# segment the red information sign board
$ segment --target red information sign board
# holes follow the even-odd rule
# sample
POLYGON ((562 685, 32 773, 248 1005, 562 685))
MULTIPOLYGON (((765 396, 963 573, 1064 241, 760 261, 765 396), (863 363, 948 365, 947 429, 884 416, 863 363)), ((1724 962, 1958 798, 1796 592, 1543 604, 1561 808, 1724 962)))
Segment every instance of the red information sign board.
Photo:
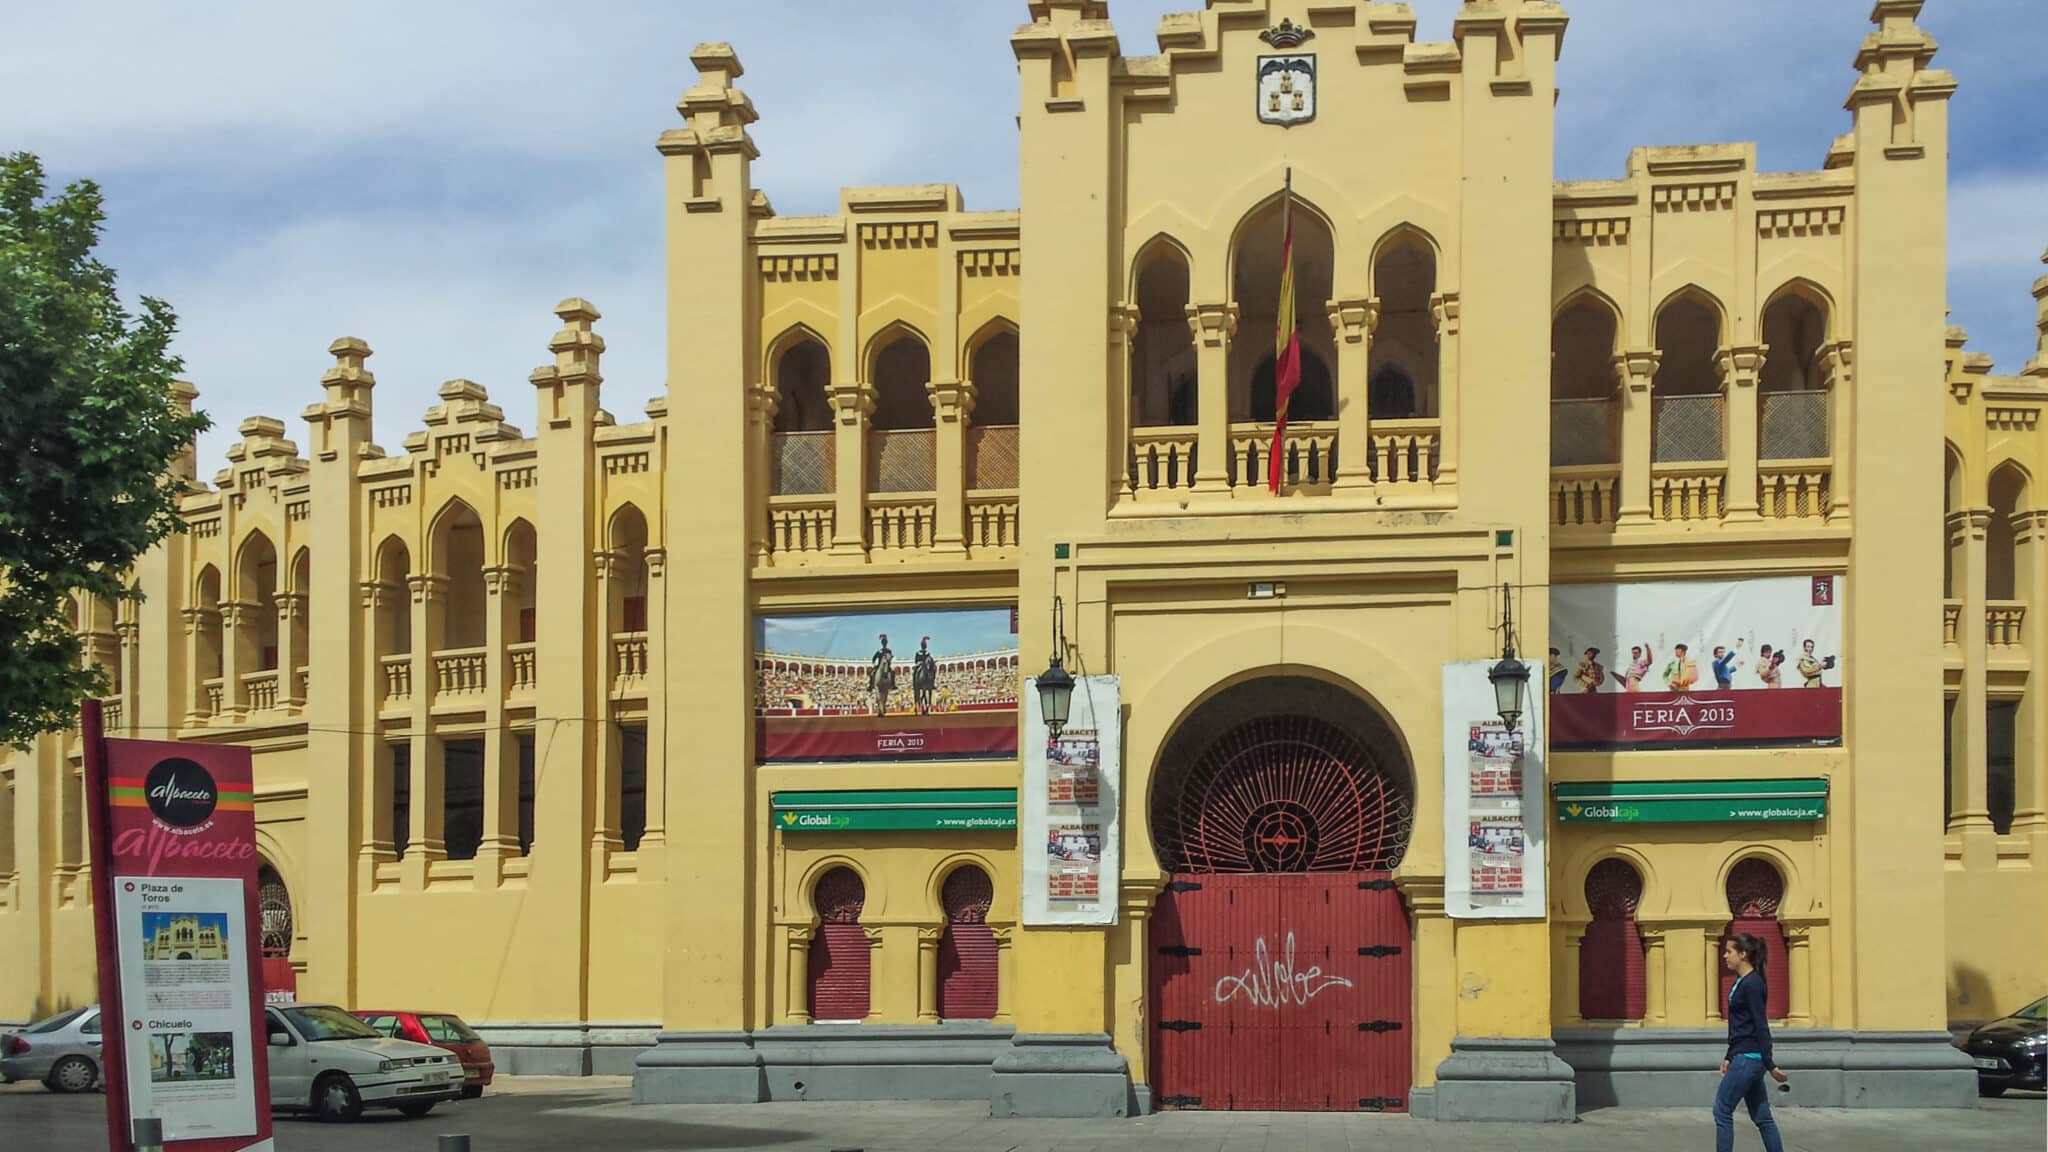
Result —
POLYGON ((104 1032, 103 1065, 111 1149, 131 1150, 129 1120, 148 1117, 161 1121, 166 1148, 182 1152, 233 1152, 272 1148, 260 952, 252 765, 248 748, 103 738, 99 702, 87 701, 82 718, 94 887, 94 911, 104 1032))

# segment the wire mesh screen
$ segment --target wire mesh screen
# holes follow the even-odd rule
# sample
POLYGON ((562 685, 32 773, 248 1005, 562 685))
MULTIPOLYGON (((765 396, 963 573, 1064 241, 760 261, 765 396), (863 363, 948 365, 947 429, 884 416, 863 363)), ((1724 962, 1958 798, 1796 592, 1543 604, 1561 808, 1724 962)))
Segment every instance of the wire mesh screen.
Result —
POLYGON ((294 928, 292 908, 288 891, 281 877, 266 865, 259 869, 258 878, 261 952, 263 956, 273 958, 287 957, 290 951, 294 928))
POLYGON ((1551 466, 1558 467, 1613 464, 1619 462, 1620 439, 1617 403, 1610 399, 1568 399, 1551 401, 1551 466))
POLYGON ((1343 872, 1390 869, 1402 859, 1412 820, 1412 801, 1372 749, 1350 733, 1316 716, 1258 716, 1221 733, 1192 763, 1169 777, 1154 804, 1154 828, 1165 869, 1177 873, 1266 873, 1343 872))
POLYGON ((1656 397, 1654 410, 1653 461, 1660 462, 1710 461, 1723 459, 1723 397, 1718 394, 1656 397))
POLYGON ((1761 396, 1761 424, 1759 440, 1759 456, 1763 459, 1817 459, 1829 456, 1827 392, 1823 390, 1764 392, 1761 396))
POLYGON ((1019 488, 1019 427, 1014 425, 970 426, 969 457, 969 490, 999 490, 1019 488))
POLYGON ((874 430, 869 433, 868 487, 871 492, 883 493, 906 492, 927 492, 935 490, 935 431, 930 429, 874 430))
POLYGON ((817 495, 834 492, 836 463, 835 432, 828 430, 819 432, 776 433, 772 438, 770 465, 772 495, 817 495))

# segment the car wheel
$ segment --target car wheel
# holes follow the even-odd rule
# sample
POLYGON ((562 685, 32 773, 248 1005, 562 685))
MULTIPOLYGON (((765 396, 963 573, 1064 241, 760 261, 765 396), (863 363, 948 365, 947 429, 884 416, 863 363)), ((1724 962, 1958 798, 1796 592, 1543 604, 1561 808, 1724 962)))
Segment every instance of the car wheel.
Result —
POLYGON ((1980 1081, 1978 1085, 1978 1093, 1980 1097, 1993 1098, 2002 1096, 2005 1091, 2004 1087, 1980 1081))
POLYGON ((484 1094, 484 1087, 481 1085, 468 1085, 463 1088, 462 1093, 462 1099, 476 1099, 481 1098, 484 1094))
POLYGON ((313 1107, 318 1118, 324 1122, 347 1122, 355 1120, 361 1113, 360 1097, 351 1080, 343 1073, 330 1073, 321 1077, 314 1086, 313 1107))
POLYGON ((398 1111, 407 1118, 420 1118, 429 1114, 435 1105, 436 1101, 422 1101, 402 1104, 398 1106, 398 1111))
POLYGON ((97 1083, 98 1071, 91 1061, 81 1056, 67 1056, 56 1062, 45 1081, 47 1086, 56 1092, 73 1093, 88 1091, 97 1083))

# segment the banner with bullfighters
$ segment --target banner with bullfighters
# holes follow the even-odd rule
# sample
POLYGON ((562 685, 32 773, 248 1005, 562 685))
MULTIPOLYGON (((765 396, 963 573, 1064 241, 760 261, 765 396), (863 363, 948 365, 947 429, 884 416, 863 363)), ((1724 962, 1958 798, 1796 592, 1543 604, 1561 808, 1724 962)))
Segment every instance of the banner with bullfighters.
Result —
POLYGON ((1550 592, 1551 640, 1545 683, 1551 698, 1551 747, 1560 750, 1838 745, 1842 735, 1842 578, 1829 575, 1555 586, 1550 592))
POLYGON ((755 676, 756 758, 763 763, 999 759, 1017 756, 1019 652, 1014 606, 760 616, 755 617, 755 676))

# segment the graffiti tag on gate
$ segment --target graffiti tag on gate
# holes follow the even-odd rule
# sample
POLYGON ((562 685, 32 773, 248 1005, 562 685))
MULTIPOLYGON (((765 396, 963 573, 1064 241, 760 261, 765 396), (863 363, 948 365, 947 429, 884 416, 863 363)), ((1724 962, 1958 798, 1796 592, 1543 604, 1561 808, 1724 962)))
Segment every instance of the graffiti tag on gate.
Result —
POLYGON ((1220 1005, 1241 997, 1256 1007, 1280 1007, 1286 1005, 1305 1005, 1317 995, 1332 987, 1353 987, 1353 982, 1346 978, 1325 974, 1317 964, 1300 970, 1295 963, 1296 935, 1290 931, 1286 936, 1281 959, 1275 960, 1270 956, 1266 940, 1262 937, 1255 942, 1253 964, 1240 975, 1227 975, 1218 979, 1213 991, 1213 1000, 1220 1005))

